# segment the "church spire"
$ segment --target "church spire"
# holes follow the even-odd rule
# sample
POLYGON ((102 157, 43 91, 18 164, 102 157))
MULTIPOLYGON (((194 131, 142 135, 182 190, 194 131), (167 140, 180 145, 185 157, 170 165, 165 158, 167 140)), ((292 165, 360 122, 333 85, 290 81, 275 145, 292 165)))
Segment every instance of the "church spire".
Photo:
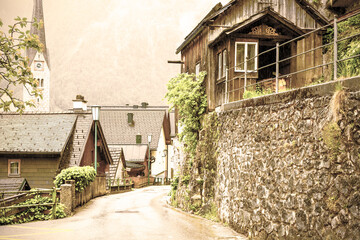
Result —
MULTIPOLYGON (((39 29, 34 26, 31 26, 30 33, 33 34, 38 35, 39 37, 40 42, 43 44, 43 48, 42 53, 43 54, 48 66, 50 67, 50 65, 48 53, 46 43, 45 32, 45 28, 43 9, 43 5, 42 0, 34 0, 32 20, 37 19, 37 21, 41 21, 44 23, 42 27, 39 29)), ((27 49, 27 55, 29 59, 29 64, 31 65, 34 59, 37 52, 37 50, 35 49, 31 48, 27 49)))

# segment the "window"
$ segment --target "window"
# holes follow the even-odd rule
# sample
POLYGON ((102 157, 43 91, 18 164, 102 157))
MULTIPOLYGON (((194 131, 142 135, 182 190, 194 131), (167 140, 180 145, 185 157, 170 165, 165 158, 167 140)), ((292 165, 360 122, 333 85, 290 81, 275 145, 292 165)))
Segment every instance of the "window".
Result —
POLYGON ((218 55, 218 78, 219 80, 222 76, 222 53, 221 51, 218 55))
POLYGON ((44 79, 40 79, 40 87, 43 88, 44 86, 44 79))
POLYGON ((199 75, 200 71, 200 62, 196 64, 195 71, 196 76, 199 75))
POLYGON ((218 61, 218 77, 216 78, 220 79, 226 76, 227 60, 227 50, 223 50, 222 52, 218 53, 217 57, 218 61))
POLYGON ((227 52, 228 51, 224 50, 222 56, 223 54, 223 62, 222 60, 223 64, 222 73, 222 77, 225 77, 226 76, 227 60, 227 52))
POLYGON ((137 136, 136 134, 136 144, 141 144, 142 142, 142 135, 138 134, 137 136))
POLYGON ((8 176, 11 177, 19 177, 20 175, 20 170, 21 160, 19 159, 9 159, 8 162, 8 176))
POLYGON ((257 58, 252 58, 257 55, 258 51, 258 43, 256 42, 236 42, 235 49, 235 71, 240 72, 244 72, 245 70, 245 62, 246 58, 250 60, 247 61, 247 71, 256 71, 257 69, 257 58))

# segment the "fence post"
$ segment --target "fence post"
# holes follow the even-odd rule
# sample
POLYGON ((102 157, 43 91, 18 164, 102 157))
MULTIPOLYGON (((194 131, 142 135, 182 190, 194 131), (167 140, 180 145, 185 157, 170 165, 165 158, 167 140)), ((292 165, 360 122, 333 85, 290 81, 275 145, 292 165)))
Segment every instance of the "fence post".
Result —
POLYGON ((53 187, 52 198, 53 204, 52 215, 52 219, 55 219, 56 217, 56 208, 57 200, 56 202, 57 198, 57 194, 56 189, 57 188, 53 187))
POLYGON ((276 45, 276 93, 280 92, 279 91, 279 42, 277 42, 276 45))
POLYGON ((337 69, 338 65, 337 67, 338 55, 338 48, 337 44, 338 36, 338 32, 337 19, 335 16, 334 21, 334 58, 333 62, 334 66, 334 81, 338 80, 337 79, 337 69))

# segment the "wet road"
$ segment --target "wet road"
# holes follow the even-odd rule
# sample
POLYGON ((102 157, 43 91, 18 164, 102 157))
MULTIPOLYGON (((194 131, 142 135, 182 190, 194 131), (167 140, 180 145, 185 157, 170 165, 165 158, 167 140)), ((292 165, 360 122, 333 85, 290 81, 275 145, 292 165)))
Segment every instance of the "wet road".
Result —
POLYGON ((39 240, 46 239, 59 239, 63 240, 78 239, 98 239, 155 240, 174 239, 172 240, 219 239, 245 239, 234 231, 217 223, 202 219, 196 218, 168 207, 165 203, 166 196, 170 188, 167 186, 154 186, 120 194, 110 195, 94 199, 86 205, 78 210, 74 216, 63 219, 6 226, 0 226, 0 239, 24 240, 33 239, 39 240))

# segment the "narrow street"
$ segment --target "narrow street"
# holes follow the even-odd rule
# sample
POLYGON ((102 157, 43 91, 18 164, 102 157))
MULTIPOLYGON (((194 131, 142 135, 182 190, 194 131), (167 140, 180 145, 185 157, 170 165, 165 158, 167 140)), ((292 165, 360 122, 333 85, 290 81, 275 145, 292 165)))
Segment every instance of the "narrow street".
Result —
POLYGON ((133 191, 126 193, 110 195, 94 199, 84 206, 78 209, 75 215, 64 219, 15 225, 4 226, 0 226, 0 239, 26 240, 31 239, 59 239, 63 240, 78 239, 127 239, 125 240, 146 239, 152 240, 161 239, 177 239, 181 240, 192 239, 246 239, 232 230, 217 223, 191 216, 168 207, 165 202, 167 194, 169 191, 169 186, 154 186, 133 191))

